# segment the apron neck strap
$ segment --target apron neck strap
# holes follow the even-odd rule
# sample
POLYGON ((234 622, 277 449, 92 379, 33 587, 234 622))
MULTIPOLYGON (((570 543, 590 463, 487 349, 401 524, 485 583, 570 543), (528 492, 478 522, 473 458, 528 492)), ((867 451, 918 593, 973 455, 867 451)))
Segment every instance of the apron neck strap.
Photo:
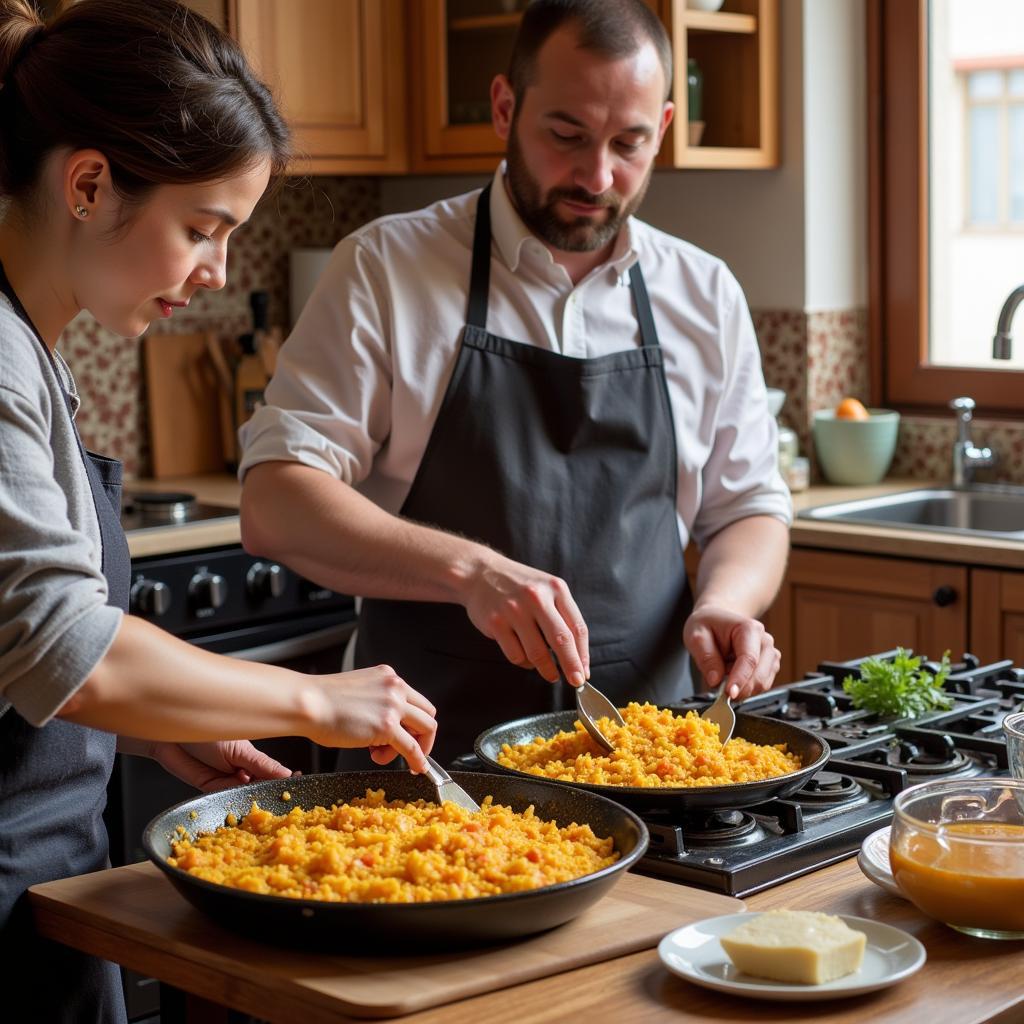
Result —
POLYGON ((651 308, 647 290, 639 262, 635 262, 629 272, 631 286, 640 330, 642 345, 646 347, 659 347, 658 335, 651 308))
POLYGON ((472 267, 467 312, 467 324, 485 330, 486 326, 489 290, 491 251, 490 198, 492 184, 488 184, 483 190, 478 200, 474 235, 472 267))
MULTIPOLYGON (((490 197, 493 183, 489 183, 483 190, 478 199, 474 234, 471 276, 466 318, 467 325, 486 330, 491 260, 491 238, 490 197)), ((640 330, 642 346, 658 348, 659 342, 647 290, 638 261, 630 268, 629 275, 640 330)))

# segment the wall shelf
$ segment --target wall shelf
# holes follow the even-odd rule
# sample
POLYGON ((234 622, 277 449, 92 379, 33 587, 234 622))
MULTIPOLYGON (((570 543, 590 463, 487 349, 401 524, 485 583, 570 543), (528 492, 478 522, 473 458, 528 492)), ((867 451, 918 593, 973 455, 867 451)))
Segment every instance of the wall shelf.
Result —
POLYGON ((684 25, 688 30, 696 32, 716 32, 746 34, 753 34, 757 32, 757 15, 725 12, 707 12, 686 10, 684 17, 684 25))

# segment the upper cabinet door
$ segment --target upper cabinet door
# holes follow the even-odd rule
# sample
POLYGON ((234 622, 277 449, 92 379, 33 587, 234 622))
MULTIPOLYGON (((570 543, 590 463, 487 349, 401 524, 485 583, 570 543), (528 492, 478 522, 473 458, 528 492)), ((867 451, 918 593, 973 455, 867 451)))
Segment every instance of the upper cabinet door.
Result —
POLYGON ((231 0, 228 9, 233 31, 260 76, 271 85, 294 132, 298 158, 294 167, 295 172, 334 173, 396 173, 407 169, 406 147, 403 0, 231 0))
POLYGON ((414 171, 492 171, 504 154, 504 144, 491 125, 490 86, 495 75, 506 71, 524 4, 523 0, 413 0, 407 6, 413 88, 411 102, 414 171))

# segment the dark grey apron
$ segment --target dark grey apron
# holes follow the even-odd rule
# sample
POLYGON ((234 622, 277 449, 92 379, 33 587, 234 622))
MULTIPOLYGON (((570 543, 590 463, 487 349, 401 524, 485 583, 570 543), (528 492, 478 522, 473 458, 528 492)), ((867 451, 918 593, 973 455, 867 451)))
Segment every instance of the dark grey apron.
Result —
MULTIPOLYGON (((455 367, 418 472, 400 514, 410 519, 481 541, 511 558, 566 579, 589 627, 592 681, 618 703, 642 698, 664 703, 689 695, 688 662, 681 636, 691 606, 677 521, 677 453, 663 360, 642 274, 637 264, 629 271, 642 345, 599 358, 578 359, 490 334, 486 329, 491 253, 489 186, 478 201, 467 318, 455 367)), ((387 663, 438 706, 436 756, 443 761, 471 750, 476 735, 493 724, 569 705, 572 691, 508 663, 497 644, 476 630, 461 605, 374 599, 362 603, 355 656, 356 666, 387 663)), ((343 756, 345 768, 357 762, 343 756)))
MULTIPOLYGON (((29 724, 11 708, 0 719, 0 967, 11 991, 17 990, 24 1016, 9 1019, 58 1024, 112 1024, 126 1020, 119 969, 114 965, 36 936, 25 890, 33 884, 98 870, 108 866, 107 839, 102 817, 116 746, 116 736, 57 719, 40 729, 29 724)), ((87 472, 99 522, 102 545, 102 570, 108 584, 108 603, 127 611, 130 585, 130 560, 126 539, 120 526, 121 462, 86 452, 79 437, 79 447, 87 472)), ((43 344, 0 267, 0 287, 43 344)), ((70 398, 65 396, 70 417, 70 398)))

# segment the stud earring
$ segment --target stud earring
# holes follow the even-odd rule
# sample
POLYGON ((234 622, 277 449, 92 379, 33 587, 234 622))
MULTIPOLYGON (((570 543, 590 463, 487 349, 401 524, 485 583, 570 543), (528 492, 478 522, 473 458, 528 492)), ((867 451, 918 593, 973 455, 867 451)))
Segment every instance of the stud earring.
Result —
POLYGON ((75 206, 75 211, 79 217, 84 218, 88 216, 89 211, 85 207, 80 204, 75 206))

